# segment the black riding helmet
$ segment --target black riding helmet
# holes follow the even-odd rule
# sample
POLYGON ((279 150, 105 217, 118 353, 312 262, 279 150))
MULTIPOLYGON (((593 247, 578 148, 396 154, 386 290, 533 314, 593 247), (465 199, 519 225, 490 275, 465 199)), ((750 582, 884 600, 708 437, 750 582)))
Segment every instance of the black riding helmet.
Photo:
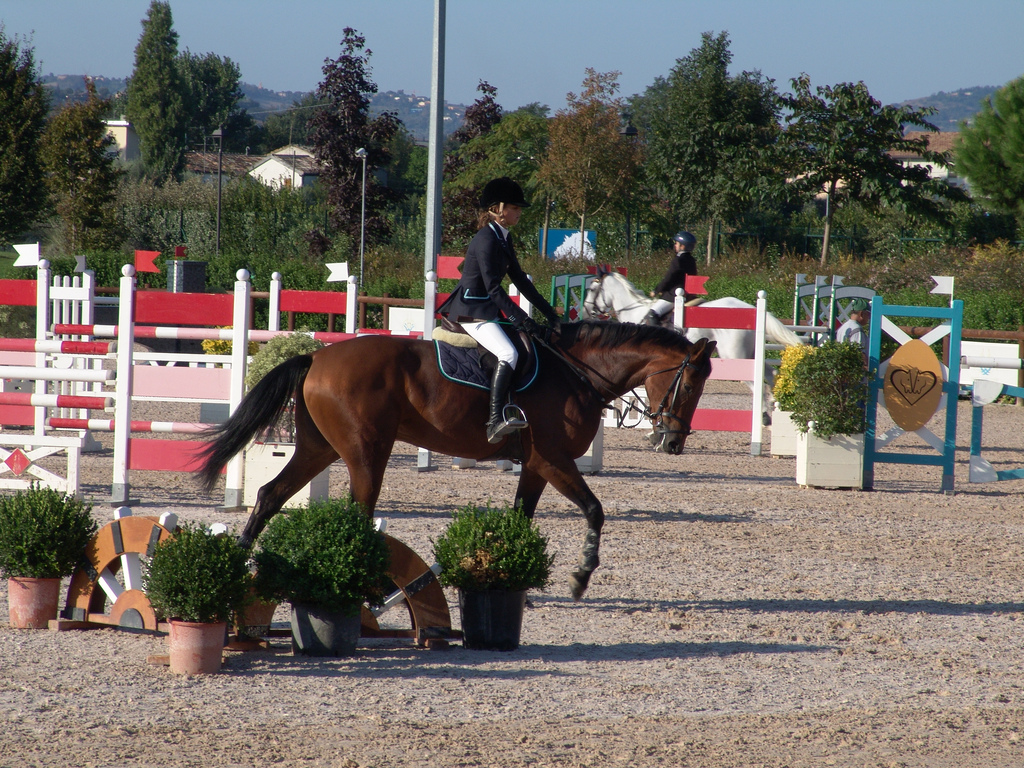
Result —
POLYGON ((529 203, 525 199, 524 193, 520 185, 509 177, 501 177, 492 180, 485 185, 479 202, 480 208, 485 210, 496 204, 502 203, 514 205, 523 208, 528 207, 529 203))
POLYGON ((673 238, 674 241, 680 243, 683 247, 683 252, 692 252, 696 244, 696 239, 694 235, 685 231, 679 231, 673 238))

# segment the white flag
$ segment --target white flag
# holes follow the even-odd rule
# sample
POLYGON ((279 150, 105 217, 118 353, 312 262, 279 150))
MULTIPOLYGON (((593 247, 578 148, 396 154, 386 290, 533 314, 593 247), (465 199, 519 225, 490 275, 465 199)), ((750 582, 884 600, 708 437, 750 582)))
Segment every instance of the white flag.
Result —
POLYGON ((347 262, 341 262, 339 263, 330 263, 326 264, 330 273, 326 281, 329 282, 347 282, 349 274, 347 262))
POLYGON ((13 246, 19 255, 12 266, 17 267, 37 267, 40 259, 40 246, 38 242, 31 244, 17 244, 13 246))
POLYGON ((930 276, 937 285, 929 292, 933 294, 942 294, 953 295, 953 288, 954 278, 951 276, 930 276))

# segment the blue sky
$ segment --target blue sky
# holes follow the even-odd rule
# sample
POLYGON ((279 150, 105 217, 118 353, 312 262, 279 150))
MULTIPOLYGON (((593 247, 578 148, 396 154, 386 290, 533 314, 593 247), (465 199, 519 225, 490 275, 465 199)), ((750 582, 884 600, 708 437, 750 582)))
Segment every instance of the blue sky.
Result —
MULTIPOLYGON (((643 90, 699 44, 702 31, 729 31, 734 72, 757 69, 786 90, 790 79, 806 71, 813 86, 863 80, 876 98, 888 103, 979 85, 1002 85, 1024 73, 1024 2, 1020 0, 612 0, 447 0, 445 98, 452 103, 472 103, 480 79, 498 87, 498 101, 508 110, 536 100, 555 109, 564 106, 566 91, 578 91, 586 68, 620 72, 621 93, 628 96, 643 90)), ((320 79, 324 59, 338 56, 343 27, 352 26, 368 39, 373 77, 379 88, 429 95, 434 0, 170 0, 181 50, 227 56, 240 65, 243 80, 275 90, 313 90, 320 79)), ((128 76, 132 70, 136 45, 150 0, 3 0, 0 13, 7 35, 29 37, 42 73, 128 76)))

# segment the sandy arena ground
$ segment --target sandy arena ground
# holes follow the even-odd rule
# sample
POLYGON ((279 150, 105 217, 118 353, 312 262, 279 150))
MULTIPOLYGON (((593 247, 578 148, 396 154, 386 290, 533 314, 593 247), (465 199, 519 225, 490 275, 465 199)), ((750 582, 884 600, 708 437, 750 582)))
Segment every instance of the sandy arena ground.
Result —
MULTIPOLYGON (((166 653, 165 638, 117 631, 15 631, 0 622, 0 766, 330 766, 334 768, 473 766, 939 766, 1024 766, 1023 480, 972 486, 966 476, 971 409, 961 401, 955 495, 941 493, 938 467, 879 464, 874 492, 804 489, 794 483, 794 460, 752 456, 742 434, 694 433, 682 457, 654 454, 637 430, 606 430, 604 471, 588 480, 607 511, 601 563, 583 602, 572 601, 567 582, 585 530, 575 507, 549 489, 536 516, 557 558, 551 589, 532 595, 519 651, 418 650, 406 642, 367 642, 353 659, 317 660, 293 657, 284 638, 269 652, 228 653, 222 674, 183 679, 147 662, 148 655, 166 653)), ((437 472, 417 474, 414 449, 400 444, 389 468, 378 514, 389 518, 389 532, 426 557, 452 510, 469 502, 512 501, 517 478, 490 465, 455 471, 443 456, 437 472)), ((181 518, 241 526, 246 515, 216 510, 223 498, 198 496, 193 477, 137 471, 131 479, 138 515, 174 510, 181 518)), ((1024 408, 997 404, 986 409, 985 455, 999 469, 1024 467, 1024 408)), ((100 522, 109 520, 110 449, 83 458, 84 489, 100 522)), ((342 465, 332 468, 331 493, 343 494, 347 479, 342 465)), ((924 453, 923 443, 911 435, 896 445, 924 453)), ((459 620, 455 594, 448 594, 454 626, 459 620)), ((739 397, 709 389, 706 399, 739 397)), ((287 621, 286 605, 274 618, 287 621)))

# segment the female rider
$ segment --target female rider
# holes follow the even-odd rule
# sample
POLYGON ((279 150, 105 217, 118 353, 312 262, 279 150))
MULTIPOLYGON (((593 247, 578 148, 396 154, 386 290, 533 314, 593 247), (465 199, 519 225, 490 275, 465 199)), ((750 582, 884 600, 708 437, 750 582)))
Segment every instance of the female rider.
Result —
POLYGON ((523 208, 529 205, 519 184, 507 177, 493 179, 485 185, 479 203, 482 210, 478 220, 479 230, 470 243, 462 267, 462 276, 455 290, 437 311, 461 325, 465 331, 483 347, 494 354, 498 361, 492 376, 490 392, 490 416, 486 426, 488 443, 497 443, 510 433, 526 426, 526 422, 519 417, 505 418, 503 412, 518 356, 517 349, 498 324, 503 316, 517 328, 532 333, 539 331, 539 326, 512 301, 501 285, 506 274, 521 292, 545 317, 556 331, 560 323, 558 315, 536 289, 519 264, 508 236, 510 228, 518 222, 523 208))

